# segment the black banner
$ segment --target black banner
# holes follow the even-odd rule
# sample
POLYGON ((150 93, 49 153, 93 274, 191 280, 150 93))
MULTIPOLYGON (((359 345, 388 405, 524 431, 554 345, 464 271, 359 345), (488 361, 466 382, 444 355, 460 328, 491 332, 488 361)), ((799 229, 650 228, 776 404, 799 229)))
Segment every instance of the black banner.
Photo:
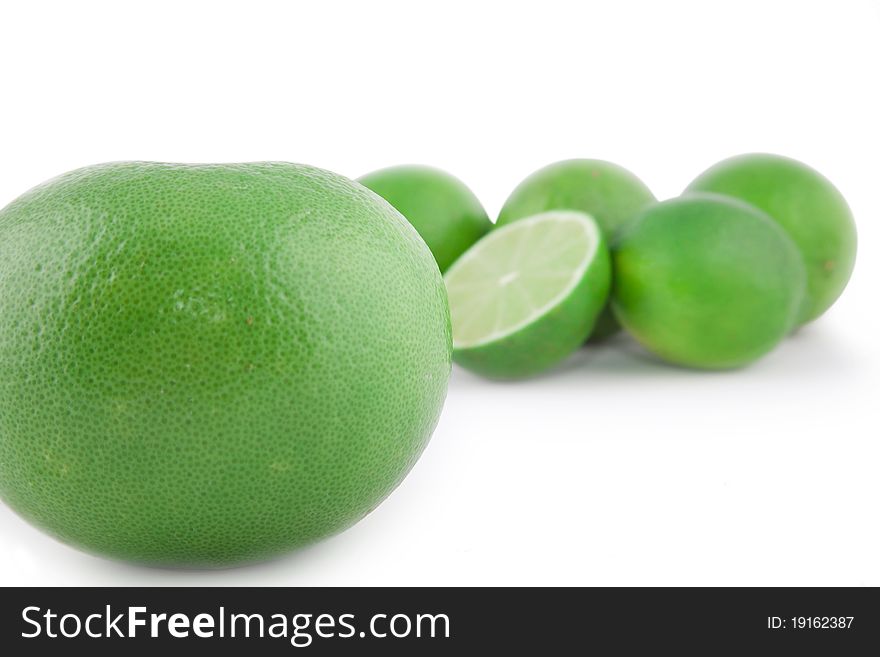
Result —
POLYGON ((11 588, 0 592, 0 649, 5 654, 60 654, 67 648, 93 655, 119 655, 130 649, 161 650, 163 655, 220 654, 313 654, 449 655, 472 650, 511 651, 515 654, 578 654, 600 648, 618 654, 717 654, 740 650, 752 653, 862 655, 880 648, 880 599, 874 589, 491 589, 251 588, 109 589, 11 588))

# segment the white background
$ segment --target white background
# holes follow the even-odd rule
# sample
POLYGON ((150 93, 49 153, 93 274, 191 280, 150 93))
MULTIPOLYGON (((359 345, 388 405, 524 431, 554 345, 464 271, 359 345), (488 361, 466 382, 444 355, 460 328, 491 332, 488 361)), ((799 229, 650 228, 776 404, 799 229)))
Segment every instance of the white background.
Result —
POLYGON ((843 1, 485 2, 152 2, 3 2, 0 10, 0 206, 44 179, 79 166, 108 160, 233 161, 276 159, 311 163, 354 177, 381 166, 416 161, 445 168, 470 184, 494 217, 513 185, 539 166, 568 157, 598 157, 618 162, 640 175, 661 198, 675 196, 699 171, 727 155, 756 150, 784 153, 810 163, 832 179, 852 204, 861 235, 856 273, 838 306, 765 359, 740 372, 703 374, 655 364, 625 339, 602 349, 585 349, 558 371, 532 381, 498 385, 455 370, 441 423, 426 453, 402 486, 372 515, 340 536, 271 563, 219 572, 170 571, 129 566, 86 555, 52 541, 0 505, 0 584, 303 584, 880 585, 880 449, 878 445, 880 218, 880 10, 876 2, 843 1))

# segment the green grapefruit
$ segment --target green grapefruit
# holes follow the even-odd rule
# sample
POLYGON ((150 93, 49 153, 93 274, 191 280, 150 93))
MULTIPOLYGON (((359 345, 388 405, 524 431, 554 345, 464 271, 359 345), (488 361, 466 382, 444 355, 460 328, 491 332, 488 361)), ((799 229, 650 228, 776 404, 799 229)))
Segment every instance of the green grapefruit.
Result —
POLYGON ((432 256, 414 230, 396 211, 355 182, 317 168, 283 163, 200 165, 114 163, 75 170, 29 191, 0 212, 0 495, 16 512, 66 543, 110 557, 156 564, 213 567, 266 558, 340 531, 363 517, 394 489, 419 457, 439 417, 450 369, 451 338, 445 288, 432 256))
POLYGON ((740 201, 717 195, 695 194, 657 204, 644 210, 620 237, 613 251, 614 275, 612 303, 615 314, 625 328, 648 349, 671 363, 700 368, 729 368, 745 365, 771 350, 789 332, 797 319, 805 292, 806 272, 796 246, 783 230, 764 213, 740 201))

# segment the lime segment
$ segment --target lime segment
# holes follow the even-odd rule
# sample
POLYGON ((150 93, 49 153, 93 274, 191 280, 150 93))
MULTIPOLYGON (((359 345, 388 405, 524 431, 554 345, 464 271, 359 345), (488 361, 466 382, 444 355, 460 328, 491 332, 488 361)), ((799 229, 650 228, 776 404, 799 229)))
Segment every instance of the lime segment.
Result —
POLYGON ((585 213, 559 210, 542 213, 497 229, 478 242, 451 267, 445 276, 452 320, 454 351, 460 364, 490 376, 507 378, 533 374, 554 364, 576 349, 589 333, 608 294, 610 264, 604 239, 595 221, 585 213))

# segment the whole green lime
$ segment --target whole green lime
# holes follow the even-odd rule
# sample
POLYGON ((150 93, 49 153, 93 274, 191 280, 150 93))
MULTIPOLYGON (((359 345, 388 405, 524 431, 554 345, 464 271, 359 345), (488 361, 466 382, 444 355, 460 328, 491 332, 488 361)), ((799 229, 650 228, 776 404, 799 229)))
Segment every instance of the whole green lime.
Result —
POLYGON ((448 173, 431 167, 412 165, 404 165, 379 170, 359 178, 359 182, 386 200, 410 221, 427 244, 434 256, 440 270, 445 271, 458 257, 492 228, 492 224, 479 200, 465 184, 448 173))
POLYGON ((613 310, 624 327, 649 350, 673 363, 700 368, 727 368, 745 365, 771 350, 789 332, 796 321, 805 293, 806 275, 802 259, 794 243, 776 223, 756 208, 731 198, 708 194, 696 194, 659 203, 643 211, 621 236, 614 250, 613 310))
POLYGON ((832 183, 815 170, 795 160, 773 154, 747 154, 722 161, 704 172, 688 186, 687 191, 713 192, 739 198, 766 212, 784 228, 798 247, 805 261, 807 272, 807 293, 798 323, 806 323, 823 314, 836 300, 845 288, 854 267, 857 247, 856 229, 852 214, 844 198, 832 183))
POLYGON ((345 529, 377 506, 403 478, 424 449, 442 408, 451 362, 451 337, 445 287, 430 254, 413 229, 395 210, 356 183, 326 171, 296 164, 187 165, 131 162, 88 167, 57 177, 14 200, 0 214, 0 493, 10 507, 60 540, 93 552, 145 563, 210 567, 266 558, 345 529))
MULTIPOLYGON (((609 242, 613 242, 620 230, 646 206, 656 200, 654 195, 640 179, 623 167, 606 161, 593 159, 572 159, 551 164, 533 173, 519 184, 504 203, 497 222, 498 227, 549 210, 563 209, 580 211, 588 214, 596 220, 609 242)), ((600 340, 616 333, 620 327, 607 306, 600 315, 590 336, 594 340, 600 340)))

